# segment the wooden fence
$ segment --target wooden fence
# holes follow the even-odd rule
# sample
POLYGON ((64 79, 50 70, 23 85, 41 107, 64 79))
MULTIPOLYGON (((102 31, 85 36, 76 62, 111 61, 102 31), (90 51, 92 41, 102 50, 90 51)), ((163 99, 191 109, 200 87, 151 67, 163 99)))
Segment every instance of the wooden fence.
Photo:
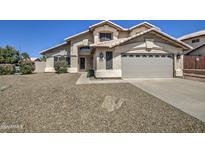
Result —
POLYGON ((205 69, 205 56, 184 56, 184 69, 205 69))

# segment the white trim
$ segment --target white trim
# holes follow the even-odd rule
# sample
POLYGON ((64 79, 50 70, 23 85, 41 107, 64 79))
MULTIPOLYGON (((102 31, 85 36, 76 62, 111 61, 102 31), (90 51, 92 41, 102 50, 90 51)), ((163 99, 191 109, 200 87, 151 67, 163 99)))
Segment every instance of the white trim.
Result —
MULTIPOLYGON (((118 27, 123 30, 128 30, 110 21, 106 20, 104 21, 102 21, 90 26, 89 25, 89 29, 90 29, 98 25, 105 23, 107 23, 107 22, 117 27, 118 27)), ((74 35, 68 37, 63 40, 67 41, 71 39, 81 35, 89 32, 89 30, 87 30, 82 32, 81 32, 74 35)))
POLYGON ((123 30, 128 30, 124 28, 119 25, 108 20, 103 20, 105 21, 102 21, 93 25, 89 26, 90 29, 101 24, 105 23, 109 23, 123 30))
POLYGON ((81 35, 89 32, 89 30, 87 30, 82 32, 81 32, 74 35, 68 37, 63 40, 68 41, 71 39, 81 35))
POLYGON ((188 49, 192 49, 192 47, 185 43, 179 40, 178 40, 175 38, 163 32, 156 29, 157 28, 152 28, 147 30, 146 30, 130 37, 127 39, 126 39, 123 41, 116 44, 111 45, 110 48, 112 48, 119 45, 132 39, 138 37, 147 33, 151 31, 154 31, 169 38, 170 39, 188 48, 188 49))
POLYGON ((67 69, 69 73, 77 73, 78 72, 78 68, 76 67, 71 67, 67 69))
POLYGON ((188 34, 182 36, 177 39, 179 40, 184 40, 191 39, 197 37, 199 37, 205 35, 205 30, 202 30, 188 34))
MULTIPOLYGON (((115 26, 120 28, 121 29, 125 31, 130 30, 136 27, 140 26, 144 24, 150 25, 152 27, 156 27, 154 28, 161 29, 147 22, 144 22, 134 26, 128 29, 126 29, 117 24, 114 23, 108 20, 104 20, 106 21, 102 21, 90 26, 89 25, 89 29, 90 29, 98 25, 105 23, 109 23, 115 26)), ((71 39, 81 35, 89 32, 89 30, 87 30, 82 32, 81 32, 74 35, 68 37, 63 40, 67 41, 71 39)))
POLYGON ((121 69, 117 69, 107 70, 97 70, 99 69, 95 70, 95 74, 96 78, 121 78, 122 77, 122 73, 121 69))
POLYGON ((144 31, 143 31, 132 36, 127 38, 127 39, 124 40, 117 43, 114 43, 109 47, 112 48, 119 45, 132 39, 142 35, 146 33, 151 31, 153 29, 149 29, 144 31))
POLYGON ((59 44, 50 48, 40 51, 40 54, 42 54, 48 51, 49 50, 59 47, 63 45, 66 45, 68 43, 66 42, 59 44))
POLYGON ((44 69, 46 70, 44 71, 49 73, 50 72, 51 73, 56 72, 54 67, 47 67, 44 69))
POLYGON ((159 30, 160 30, 160 28, 155 26, 155 25, 152 24, 148 22, 143 22, 141 23, 136 25, 129 28, 129 30, 131 30, 146 24, 147 25, 153 28, 155 28, 159 30))
POLYGON ((171 36, 170 35, 158 30, 154 29, 153 30, 162 34, 163 35, 168 36, 166 37, 170 38, 175 41, 179 43, 180 44, 182 44, 190 49, 193 49, 193 47, 175 38, 171 36))

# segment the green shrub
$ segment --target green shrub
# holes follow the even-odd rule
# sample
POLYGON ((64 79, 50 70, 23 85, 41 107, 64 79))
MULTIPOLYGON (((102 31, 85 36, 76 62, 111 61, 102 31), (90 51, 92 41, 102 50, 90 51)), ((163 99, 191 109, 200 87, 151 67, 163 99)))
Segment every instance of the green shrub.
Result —
POLYGON ((15 72, 15 65, 11 64, 0 64, 0 75, 5 75, 14 74, 15 72))
POLYGON ((59 61, 55 62, 55 67, 54 65, 56 73, 67 73, 67 71, 68 65, 66 61, 59 61))
POLYGON ((26 59, 28 60, 23 59, 25 60, 21 60, 19 63, 20 71, 20 73, 25 74, 33 74, 31 73, 35 70, 35 66, 34 63, 30 60, 26 59))
POLYGON ((90 77, 95 77, 94 70, 92 69, 90 69, 87 74, 88 79, 90 77))

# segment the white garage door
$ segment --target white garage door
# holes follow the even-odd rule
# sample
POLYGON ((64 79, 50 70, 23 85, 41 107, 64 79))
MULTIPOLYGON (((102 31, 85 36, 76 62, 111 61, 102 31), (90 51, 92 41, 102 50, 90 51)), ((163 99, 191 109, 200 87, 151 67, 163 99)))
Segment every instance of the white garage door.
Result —
POLYGON ((138 54, 122 54, 122 77, 125 78, 168 78, 173 77, 173 58, 171 55, 153 54, 146 54, 142 55, 138 54))

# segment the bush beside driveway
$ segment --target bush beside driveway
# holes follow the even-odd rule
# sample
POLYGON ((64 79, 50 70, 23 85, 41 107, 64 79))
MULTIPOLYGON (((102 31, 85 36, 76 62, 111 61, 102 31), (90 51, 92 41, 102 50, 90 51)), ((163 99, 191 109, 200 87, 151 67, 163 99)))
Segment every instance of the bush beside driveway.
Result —
POLYGON ((126 83, 111 84, 79 85, 75 84, 80 75, 78 74, 49 74, 44 73, 42 74, 4 76, 0 76, 0 86, 9 86, 7 89, 0 91, 0 132, 205 132, 205 124, 199 120, 154 97, 138 88, 126 83), (102 106, 105 101, 112 101, 105 106, 108 106, 114 102, 121 104, 113 110, 108 110, 102 106))

